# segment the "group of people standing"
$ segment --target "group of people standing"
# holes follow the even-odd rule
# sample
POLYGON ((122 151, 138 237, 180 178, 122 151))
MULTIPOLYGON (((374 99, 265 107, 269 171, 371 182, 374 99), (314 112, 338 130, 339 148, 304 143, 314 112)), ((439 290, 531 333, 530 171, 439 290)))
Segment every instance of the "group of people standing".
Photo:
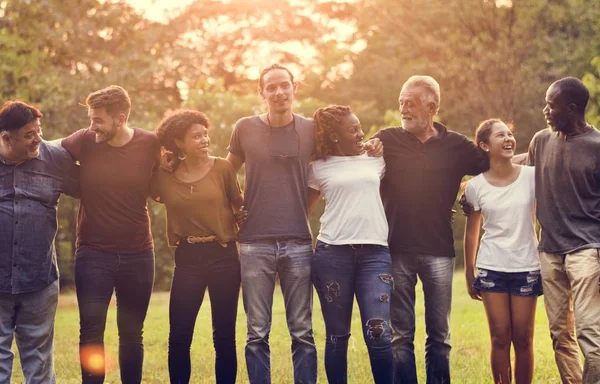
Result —
POLYGON ((58 291, 55 248, 57 202, 61 192, 80 198, 75 261, 75 279, 80 318, 80 357, 83 383, 103 383, 105 366, 90 364, 91 356, 102 356, 107 309, 114 291, 116 295, 121 379, 125 384, 142 382, 143 349, 142 332, 154 280, 154 253, 146 202, 148 197, 166 205, 168 243, 177 248, 169 308, 168 364, 171 383, 189 383, 191 372, 190 350, 196 318, 207 288, 211 299, 216 382, 235 383, 237 370, 235 328, 240 285, 247 320, 246 363, 250 383, 271 383, 269 337, 277 276, 284 300, 296 383, 317 383, 317 357, 312 328, 313 284, 318 294, 325 322, 325 368, 329 383, 347 383, 347 352, 354 295, 357 299, 375 383, 417 383, 414 347, 416 281, 422 280, 425 305, 427 383, 450 383, 450 316, 454 262, 452 209, 464 175, 478 175, 467 184, 465 210, 471 210, 466 229, 465 256, 469 293, 484 300, 492 337, 492 368, 495 382, 511 383, 510 342, 514 343, 519 360, 515 366, 516 383, 531 383, 533 370, 532 333, 535 300, 543 284, 557 364, 564 383, 600 383, 600 293, 597 288, 600 275, 600 177, 596 170, 600 154, 600 133, 585 123, 586 88, 575 78, 562 79, 549 88, 544 109, 550 128, 535 135, 526 159, 535 169, 514 164, 515 141, 508 127, 499 120, 485 121, 477 131, 476 144, 434 120, 440 105, 440 85, 429 76, 412 76, 403 86, 398 98, 403 126, 384 129, 366 143, 359 120, 346 105, 321 108, 309 120, 291 112, 297 85, 289 69, 275 64, 260 72, 258 91, 269 111, 237 121, 225 159, 210 156, 209 118, 197 110, 176 110, 162 121, 155 133, 128 127, 131 100, 124 89, 115 85, 91 93, 86 100, 91 125, 57 142, 43 142, 39 109, 19 101, 5 103, 0 112, 0 380, 9 383, 12 369, 11 339, 16 338, 27 383, 54 383, 52 341, 58 291), (320 196, 326 203, 314 250, 307 218, 320 196), (542 230, 539 263, 533 224, 534 203, 542 230), (235 174, 246 164, 243 197, 235 174), (476 258, 480 216, 486 231, 476 258), (586 362, 581 370, 574 328, 586 362))

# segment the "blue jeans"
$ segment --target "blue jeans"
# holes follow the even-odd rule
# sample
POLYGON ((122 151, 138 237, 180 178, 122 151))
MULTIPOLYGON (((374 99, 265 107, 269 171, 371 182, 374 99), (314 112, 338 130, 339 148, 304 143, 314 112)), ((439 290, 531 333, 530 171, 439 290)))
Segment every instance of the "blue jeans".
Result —
POLYGON ((292 341, 292 353, 295 383, 311 384, 316 383, 317 371, 317 357, 312 328, 312 299, 311 264, 313 257, 311 240, 263 240, 259 241, 240 243, 240 258, 243 301, 247 317, 247 341, 245 351, 248 374, 251 384, 271 384, 269 337, 272 315, 272 307, 276 276, 278 274, 285 305, 287 322, 292 341))
POLYGON ((235 337, 238 302, 240 287, 240 268, 236 242, 229 242, 225 248, 218 242, 191 244, 182 242, 175 251, 175 266, 170 296, 169 315, 170 330, 168 360, 170 379, 172 384, 189 384, 191 372, 190 348, 197 316, 204 299, 206 288, 209 292, 212 318, 213 342, 216 356, 215 363, 216 384, 232 384, 236 382, 237 366, 236 344, 235 337))
POLYGON ((388 247, 379 245, 332 245, 317 241, 312 271, 313 281, 320 299, 326 330, 325 357, 325 367, 329 383, 347 383, 347 351, 350 334, 354 296, 356 296, 360 312, 364 339, 368 349, 373 377, 376 384, 393 382, 393 358, 391 345, 390 306, 389 302, 393 283, 391 272, 391 259, 388 247))
POLYGON ((418 383, 417 379, 414 348, 415 324, 415 288, 418 276, 423 286, 425 310, 425 322, 427 337, 425 347, 425 362, 427 378, 427 384, 450 384, 450 316, 452 293, 452 283, 454 267, 454 258, 425 255, 403 254, 392 254, 392 272, 395 284, 391 299, 392 345, 395 367, 395 383, 409 384, 418 383))
POLYGON ((0 383, 11 383, 12 365, 14 356, 11 349, 13 338, 16 335, 16 342, 19 352, 25 382, 33 384, 52 384, 56 382, 53 360, 53 349, 54 323, 59 291, 59 281, 57 280, 44 288, 33 292, 17 294, 0 293, 0 383))
POLYGON ((119 365, 122 384, 141 384, 144 351, 143 346, 143 324, 146 316, 154 280, 154 253, 152 249, 134 254, 123 254, 102 251, 81 246, 76 252, 75 268, 75 280, 80 319, 80 358, 83 384, 100 384, 104 382, 105 370, 103 363, 99 368, 88 363, 94 355, 99 355, 104 362, 104 335, 108 308, 114 290, 117 298, 117 322, 119 337, 119 365))

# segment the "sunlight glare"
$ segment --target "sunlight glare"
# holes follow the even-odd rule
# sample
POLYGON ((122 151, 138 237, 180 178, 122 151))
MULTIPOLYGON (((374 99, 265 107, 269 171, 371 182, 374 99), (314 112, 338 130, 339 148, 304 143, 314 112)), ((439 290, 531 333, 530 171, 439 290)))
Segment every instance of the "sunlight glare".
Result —
POLYGON ((153 21, 165 22, 167 18, 173 14, 173 12, 177 13, 177 11, 193 3, 196 0, 125 0, 146 18, 153 21))

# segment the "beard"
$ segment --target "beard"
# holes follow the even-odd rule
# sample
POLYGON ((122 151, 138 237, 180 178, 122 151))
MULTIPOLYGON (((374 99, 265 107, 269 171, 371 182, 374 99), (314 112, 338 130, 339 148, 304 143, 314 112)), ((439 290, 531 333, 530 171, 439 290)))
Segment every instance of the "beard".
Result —
POLYGON ((117 123, 113 122, 109 130, 103 130, 99 132, 100 134, 96 133, 96 143, 102 143, 107 142, 111 140, 116 136, 117 132, 117 123))

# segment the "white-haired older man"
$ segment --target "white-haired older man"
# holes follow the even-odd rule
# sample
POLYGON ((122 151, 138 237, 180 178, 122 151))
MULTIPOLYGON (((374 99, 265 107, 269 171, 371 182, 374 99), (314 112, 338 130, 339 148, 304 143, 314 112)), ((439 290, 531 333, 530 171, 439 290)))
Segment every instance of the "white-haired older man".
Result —
POLYGON ((414 349, 415 321, 415 288, 418 277, 422 281, 425 301, 426 345, 426 363, 427 383, 450 383, 449 360, 451 346, 449 325, 454 264, 454 249, 452 227, 452 210, 463 176, 479 174, 487 168, 487 160, 465 136, 449 130, 443 125, 432 120, 440 108, 440 87, 436 80, 428 76, 413 76, 404 83, 399 96, 399 108, 402 115, 402 127, 391 127, 378 132, 375 137, 380 138, 385 148, 386 172, 381 191, 389 226, 389 243, 392 256, 394 287, 391 300, 391 320, 396 383, 417 383, 414 349))

